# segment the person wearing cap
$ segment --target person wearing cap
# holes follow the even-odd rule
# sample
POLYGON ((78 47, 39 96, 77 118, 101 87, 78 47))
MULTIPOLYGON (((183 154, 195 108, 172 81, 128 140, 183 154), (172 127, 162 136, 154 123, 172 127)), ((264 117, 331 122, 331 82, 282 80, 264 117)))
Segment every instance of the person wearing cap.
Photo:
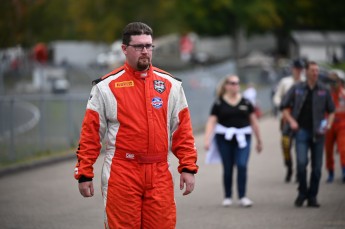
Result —
POLYGON ((333 182, 334 178, 334 144, 336 144, 339 153, 342 170, 342 180, 345 184, 345 89, 343 84, 345 80, 345 74, 340 70, 332 70, 329 75, 330 80, 332 81, 331 86, 331 92, 333 100, 336 108, 334 121, 331 127, 327 132, 325 138, 326 167, 328 174, 327 182, 329 183, 333 182))
MULTIPOLYGON (((304 81, 304 77, 302 74, 304 67, 304 63, 301 59, 297 59, 292 62, 292 75, 282 78, 278 84, 276 91, 273 97, 273 102, 276 107, 279 107, 284 96, 289 89, 295 84, 299 82, 304 81)), ((293 165, 291 152, 292 142, 291 132, 287 131, 287 123, 285 119, 281 117, 280 125, 280 129, 282 134, 281 139, 281 144, 283 155, 284 163, 286 168, 286 172, 285 181, 290 182, 293 172, 293 165)))

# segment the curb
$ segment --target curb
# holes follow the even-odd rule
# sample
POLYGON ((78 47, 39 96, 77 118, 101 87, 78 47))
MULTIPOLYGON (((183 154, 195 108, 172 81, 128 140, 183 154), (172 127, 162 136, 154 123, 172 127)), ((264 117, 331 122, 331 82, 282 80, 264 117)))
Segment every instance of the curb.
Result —
POLYGON ((21 172, 38 168, 54 164, 57 163, 77 158, 75 154, 69 154, 67 155, 63 155, 47 157, 46 158, 34 160, 30 162, 22 163, 13 165, 3 168, 0 169, 0 178, 8 175, 15 174, 21 172))

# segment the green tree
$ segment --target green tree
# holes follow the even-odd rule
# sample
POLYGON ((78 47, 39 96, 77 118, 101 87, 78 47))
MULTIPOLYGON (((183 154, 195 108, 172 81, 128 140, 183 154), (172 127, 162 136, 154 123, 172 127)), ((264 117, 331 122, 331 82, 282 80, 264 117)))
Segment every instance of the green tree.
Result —
POLYGON ((115 1, 111 0, 10 0, 4 0, 0 9, 0 20, 1 42, 0 47, 6 47, 18 44, 26 46, 30 46, 38 42, 48 42, 62 39, 87 40, 111 42, 120 38, 123 27, 129 22, 136 21, 142 21, 150 24, 153 28, 157 36, 175 31, 179 28, 176 22, 175 5, 174 1, 156 0, 148 0, 143 3, 125 0, 119 0, 115 1))
POLYGON ((278 39, 278 50, 282 53, 286 53, 287 44, 291 30, 300 29, 325 30, 345 30, 344 4, 342 0, 335 0, 331 2, 324 0, 249 0, 245 1, 239 0, 174 0, 148 0, 144 2, 120 0, 2 0, 0 10, 0 47, 6 47, 20 44, 28 47, 38 42, 48 42, 61 39, 88 40, 111 42, 120 38, 123 27, 130 21, 142 21, 148 23, 155 30, 155 36, 176 32, 196 31, 198 34, 214 36, 229 34, 238 39, 239 30, 244 30, 249 35, 262 32, 273 31, 278 39))
POLYGON ((240 31, 243 30, 248 34, 270 30, 281 24, 281 20, 276 11, 274 0, 250 0, 246 1, 236 0, 215 0, 211 1, 205 0, 189 0, 191 1, 178 0, 177 6, 181 11, 182 17, 184 22, 183 26, 203 35, 222 35, 226 34, 231 35, 234 39, 234 43, 233 47, 235 58, 236 60, 239 56, 239 50, 238 50, 240 39, 240 31))
POLYGON ((215 0, 211 1, 205 0, 193 0, 187 1, 181 0, 177 0, 177 5, 180 10, 182 19, 182 28, 193 30, 202 35, 219 35, 230 34, 235 40, 235 44, 234 48, 236 49, 239 29, 244 29, 248 35, 256 33, 271 31, 275 34, 278 42, 278 52, 283 55, 288 55, 288 44, 290 40, 290 35, 292 30, 339 30, 344 31, 345 26, 344 5, 343 0, 335 0, 331 2, 324 0, 250 0, 246 1, 234 0, 215 0))

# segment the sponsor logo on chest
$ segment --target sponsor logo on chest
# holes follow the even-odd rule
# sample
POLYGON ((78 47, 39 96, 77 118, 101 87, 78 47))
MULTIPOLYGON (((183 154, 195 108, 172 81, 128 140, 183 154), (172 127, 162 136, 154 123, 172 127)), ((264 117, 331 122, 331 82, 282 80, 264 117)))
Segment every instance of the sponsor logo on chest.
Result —
POLYGON ((245 105, 240 105, 239 108, 239 110, 247 111, 248 109, 249 108, 245 105))
POLYGON ((326 91, 324 90, 318 90, 317 94, 319 95, 317 96, 325 96, 326 95, 326 91))
POLYGON ((159 97, 154 97, 153 99, 152 97, 151 103, 154 108, 159 109, 163 106, 163 100, 159 97))
POLYGON ((116 82, 115 84, 115 88, 120 88, 129 87, 133 87, 134 85, 134 81, 131 80, 129 81, 116 82))
POLYGON ((155 80, 153 81, 154 83, 154 88, 158 93, 162 94, 165 90, 166 89, 165 84, 163 81, 159 80, 155 80))
POLYGON ((296 95, 303 95, 304 94, 304 90, 302 89, 296 89, 295 92, 296 95))

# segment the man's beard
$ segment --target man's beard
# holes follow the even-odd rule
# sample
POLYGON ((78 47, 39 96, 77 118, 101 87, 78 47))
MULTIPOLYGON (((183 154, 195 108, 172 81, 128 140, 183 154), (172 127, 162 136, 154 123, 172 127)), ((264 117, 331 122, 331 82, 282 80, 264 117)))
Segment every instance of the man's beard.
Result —
POLYGON ((140 72, 141 71, 148 69, 148 68, 150 65, 150 58, 148 57, 143 57, 139 58, 139 59, 137 63, 137 68, 140 72))

